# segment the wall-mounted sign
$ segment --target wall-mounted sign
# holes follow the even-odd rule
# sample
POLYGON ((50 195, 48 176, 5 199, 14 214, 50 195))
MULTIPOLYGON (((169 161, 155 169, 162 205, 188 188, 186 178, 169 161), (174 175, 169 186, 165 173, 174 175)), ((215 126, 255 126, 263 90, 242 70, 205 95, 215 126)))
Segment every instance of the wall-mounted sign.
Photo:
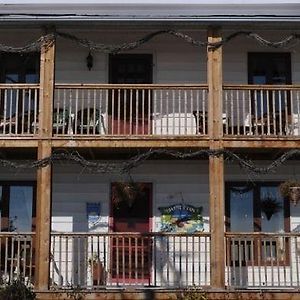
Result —
POLYGON ((193 233, 199 231, 203 231, 203 220, 202 213, 203 207, 195 207, 191 205, 181 204, 176 204, 166 207, 160 207, 158 208, 161 213, 161 231, 166 232, 172 232, 193 233))
POLYGON ((88 224, 88 229, 93 229, 99 223, 100 219, 100 203, 86 203, 86 207, 88 224))

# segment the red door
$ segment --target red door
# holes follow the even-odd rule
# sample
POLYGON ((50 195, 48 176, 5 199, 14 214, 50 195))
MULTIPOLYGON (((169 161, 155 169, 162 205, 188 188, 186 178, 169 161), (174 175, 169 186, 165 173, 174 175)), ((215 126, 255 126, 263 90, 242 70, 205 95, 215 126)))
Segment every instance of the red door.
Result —
POLYGON ((152 185, 149 183, 112 183, 111 220, 111 227, 113 232, 121 233, 120 235, 112 237, 111 243, 112 247, 111 256, 111 270, 112 280, 122 283, 136 282, 137 283, 146 283, 150 281, 151 255, 151 238, 146 234, 150 232, 152 193, 152 185))

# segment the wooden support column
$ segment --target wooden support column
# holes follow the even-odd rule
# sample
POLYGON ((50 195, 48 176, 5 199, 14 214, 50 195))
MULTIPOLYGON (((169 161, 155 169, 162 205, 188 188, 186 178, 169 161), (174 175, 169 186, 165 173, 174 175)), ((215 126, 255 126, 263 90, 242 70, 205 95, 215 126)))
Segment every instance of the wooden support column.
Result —
MULTIPOLYGON (((210 283, 213 288, 224 289, 225 285, 225 260, 224 219, 225 207, 224 200, 224 164, 223 155, 218 156, 210 156, 209 161, 209 179, 210 201, 210 230, 211 234, 210 255, 211 270, 210 271, 210 283)), ((209 93, 208 114, 208 129, 210 140, 210 149, 217 150, 223 149, 222 139, 223 135, 222 110, 222 47, 213 50, 208 47, 207 55, 208 57, 207 69, 209 93)), ((213 43, 221 41, 220 28, 209 28, 208 33, 208 42, 213 43)))
MULTIPOLYGON (((207 72, 208 88, 209 92, 208 97, 208 130, 209 136, 211 140, 217 140, 222 139, 223 135, 223 127, 222 112, 223 114, 222 87, 223 82, 222 75, 222 47, 215 49, 211 49, 208 45, 207 54, 207 72)), ((220 30, 219 28, 208 28, 208 43, 214 43, 222 41, 220 30)))
MULTIPOLYGON (((42 168, 37 171, 37 194, 36 227, 36 248, 35 259, 36 263, 35 284, 36 290, 41 291, 48 290, 49 284, 50 247, 51 215, 51 209, 52 173, 51 165, 47 166, 42 168)), ((55 45, 55 41, 54 38, 52 42, 46 41, 45 42, 41 50, 40 71, 40 87, 39 110, 39 131, 38 154, 38 159, 42 159, 51 155, 52 151, 51 139, 52 135, 52 112, 53 106, 54 84, 55 45)))

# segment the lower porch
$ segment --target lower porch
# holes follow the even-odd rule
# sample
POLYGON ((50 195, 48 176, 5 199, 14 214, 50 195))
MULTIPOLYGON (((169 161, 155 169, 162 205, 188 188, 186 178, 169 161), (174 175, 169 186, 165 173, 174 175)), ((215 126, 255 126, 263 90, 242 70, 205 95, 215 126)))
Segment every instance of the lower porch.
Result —
MULTIPOLYGON (((236 162, 226 162, 224 171, 225 193, 223 233, 224 261, 220 266, 212 262, 211 255, 214 250, 211 243, 215 233, 211 229, 209 191, 209 161, 205 158, 197 160, 154 160, 146 161, 130 172, 130 176, 110 173, 100 174, 92 173, 75 164, 67 163, 54 163, 52 175, 52 204, 48 284, 48 292, 54 295, 79 290, 82 294, 117 291, 149 291, 160 292, 171 291, 175 293, 187 290, 200 289, 204 292, 216 292, 212 285, 212 270, 224 274, 224 293, 270 292, 293 293, 300 289, 300 261, 299 204, 294 205, 280 195, 279 188, 280 183, 299 174, 300 165, 297 160, 284 163, 276 172, 249 178, 249 173, 242 171, 236 162), (267 197, 276 199, 277 208, 270 217, 262 207, 267 197), (131 198, 125 195, 123 201, 119 199, 127 183, 138 189, 131 198)), ((36 270, 39 258, 36 254, 35 212, 36 174, 34 170, 17 172, 3 168, 0 172, 2 203, 1 218, 1 279, 2 285, 22 277, 29 286, 35 287, 36 270)), ((271 161, 257 159, 254 164, 261 166, 269 165, 271 161)))
MULTIPOLYGON (((59 292, 67 292, 76 290, 91 292, 110 290, 143 290, 148 289, 177 291, 199 289, 205 291, 210 290, 210 271, 212 267, 210 263, 210 233, 185 234, 151 233, 147 234, 133 233, 51 233, 50 279, 49 286, 50 291, 59 292)), ((224 242, 226 251, 225 274, 225 289, 229 291, 240 290, 261 290, 294 291, 299 290, 300 284, 299 271, 300 235, 295 233, 272 234, 268 233, 226 233, 224 242)), ((17 234, 1 234, 1 275, 2 285, 22 277, 29 286, 34 286, 35 266, 36 260, 32 234, 17 234)))

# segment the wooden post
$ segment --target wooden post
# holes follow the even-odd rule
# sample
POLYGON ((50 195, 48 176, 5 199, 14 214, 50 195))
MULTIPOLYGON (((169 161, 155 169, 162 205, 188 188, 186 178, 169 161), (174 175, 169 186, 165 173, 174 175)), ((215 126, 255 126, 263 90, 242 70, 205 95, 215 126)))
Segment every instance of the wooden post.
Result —
MULTIPOLYGON (((215 49, 210 49, 208 46, 207 53, 208 60, 207 65, 207 76, 209 93, 208 96, 208 131, 210 139, 217 140, 223 138, 223 127, 222 112, 223 114, 222 87, 223 82, 222 75, 222 47, 215 49)), ((222 40, 219 28, 208 28, 208 43, 212 43, 219 42, 222 40)))
MULTIPOLYGON (((35 286, 36 290, 39 291, 48 290, 49 284, 50 245, 51 215, 51 200, 52 182, 51 165, 42 168, 37 171, 37 199, 36 222, 36 250, 35 257, 36 263, 35 286)), ((52 133, 52 115, 54 88, 54 75, 55 53, 55 43, 53 39, 53 43, 45 42, 45 43, 41 50, 40 81, 39 115, 39 132, 38 159, 42 159, 51 155, 52 151, 51 139, 52 133)))
MULTIPOLYGON (((217 156, 211 156, 209 159, 209 178, 210 200, 210 231, 211 235, 210 252, 210 262, 211 268, 210 273, 211 279, 210 283, 213 288, 218 288, 223 289, 225 286, 225 251, 224 218, 225 209, 224 206, 224 164, 223 155, 217 156)), ((215 144, 215 147, 211 146, 211 149, 217 150, 218 149, 222 149, 221 141, 219 145, 215 144)))
MULTIPOLYGON (((211 279, 210 283, 213 288, 221 289, 225 289, 225 257, 224 224, 224 215, 225 211, 224 204, 224 164, 223 155, 218 156, 210 156, 209 161, 209 179, 210 201, 210 230, 211 234, 210 255, 211 270, 210 273, 211 279)), ((208 117, 210 144, 210 149, 217 150, 223 149, 222 136, 223 138, 222 105, 222 47, 214 50, 208 48, 208 69, 207 69, 209 93, 208 113, 208 117)), ((208 31, 208 42, 212 43, 221 41, 220 29, 214 28, 210 28, 208 31)))

